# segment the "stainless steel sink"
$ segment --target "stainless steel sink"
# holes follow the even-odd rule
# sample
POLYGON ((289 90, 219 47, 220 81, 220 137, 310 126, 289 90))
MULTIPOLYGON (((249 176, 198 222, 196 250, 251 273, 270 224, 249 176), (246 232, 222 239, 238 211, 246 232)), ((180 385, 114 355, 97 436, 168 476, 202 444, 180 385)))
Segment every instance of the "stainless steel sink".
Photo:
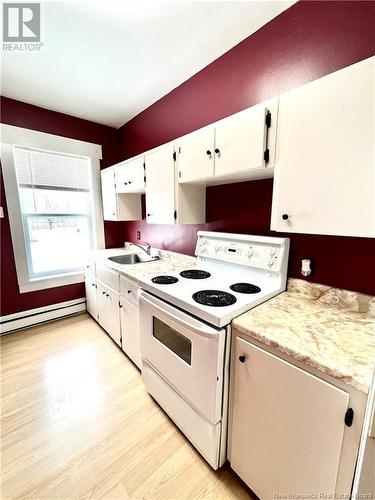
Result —
POLYGON ((130 254, 125 254, 109 257, 107 258, 110 260, 116 263, 121 264, 133 264, 151 262, 159 259, 159 257, 152 257, 146 254, 141 254, 134 253, 130 254))

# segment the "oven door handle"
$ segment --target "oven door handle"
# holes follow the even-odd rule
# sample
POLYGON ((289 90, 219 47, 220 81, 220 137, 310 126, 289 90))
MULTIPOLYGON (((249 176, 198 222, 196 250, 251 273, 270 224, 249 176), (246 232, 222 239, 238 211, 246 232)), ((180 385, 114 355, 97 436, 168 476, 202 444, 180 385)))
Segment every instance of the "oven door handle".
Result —
MULTIPOLYGON (((156 310, 176 322, 192 331, 200 335, 211 339, 217 336, 221 329, 217 330, 204 323, 193 318, 192 317, 190 322, 185 320, 173 311, 175 308, 144 292, 145 291, 140 291, 139 296, 140 300, 147 305, 156 310)), ((181 315, 185 315, 185 313, 181 312, 177 310, 181 315)))

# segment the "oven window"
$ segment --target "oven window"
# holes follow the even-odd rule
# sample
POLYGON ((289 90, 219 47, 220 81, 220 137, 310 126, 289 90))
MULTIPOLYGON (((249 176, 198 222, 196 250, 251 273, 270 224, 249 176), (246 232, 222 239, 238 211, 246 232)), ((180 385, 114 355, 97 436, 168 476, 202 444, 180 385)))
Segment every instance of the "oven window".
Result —
POLYGON ((191 341, 155 317, 153 317, 153 336, 188 364, 191 365, 191 341))

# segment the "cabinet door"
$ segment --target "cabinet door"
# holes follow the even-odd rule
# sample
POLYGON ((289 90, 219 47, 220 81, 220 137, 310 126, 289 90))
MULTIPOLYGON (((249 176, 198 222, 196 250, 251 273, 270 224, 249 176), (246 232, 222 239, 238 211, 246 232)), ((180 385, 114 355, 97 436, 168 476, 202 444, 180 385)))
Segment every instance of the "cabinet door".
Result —
POLYGON ((146 155, 145 159, 146 169, 146 211, 147 223, 164 224, 175 224, 174 216, 175 206, 175 164, 173 155, 174 149, 172 145, 168 145, 150 154, 146 155))
POLYGON ((144 157, 140 157, 133 160, 124 163, 115 167, 116 191, 118 193, 140 193, 144 192, 145 188, 144 175, 144 157))
POLYGON ((219 123, 215 129, 215 177, 228 176, 242 172, 246 170, 264 168, 271 165, 271 161, 265 162, 264 155, 267 147, 270 155, 270 160, 273 160, 274 148, 273 140, 275 136, 274 130, 276 129, 277 119, 277 99, 271 102, 260 104, 235 115, 219 123), (269 113, 270 127, 267 126, 266 120, 267 111, 269 113), (272 148, 270 143, 272 139, 272 148))
POLYGON ((214 128, 210 127, 193 133, 181 139, 178 143, 178 179, 180 183, 198 182, 214 177, 214 128))
POLYGON ((230 464, 237 473, 260 498, 275 498, 275 494, 299 494, 304 493, 319 494, 335 492, 335 488, 345 425, 344 420, 349 398, 347 393, 243 340, 236 337, 233 365, 234 370, 233 403, 230 445, 230 464), (245 361, 240 363, 239 356, 245 356, 245 361))
POLYGON ((374 145, 375 129, 375 57, 373 57, 280 96, 273 208, 271 228, 278 231, 353 236, 375 236, 375 149, 374 145))
POLYGON ((98 315, 97 292, 97 285, 95 277, 94 277, 86 273, 85 278, 86 302, 87 312, 96 320, 98 320, 98 315))
POLYGON ((121 332, 120 328, 119 305, 119 294, 107 287, 99 283, 98 284, 98 310, 99 322, 100 324, 118 345, 121 345, 121 332))
POLYGON ((140 342, 139 335, 139 308, 127 301, 121 299, 120 302, 121 335, 122 339, 122 349, 136 365, 139 368, 141 368, 140 342))
POLYGON ((109 170, 105 170, 101 172, 101 177, 103 209, 103 214, 104 220, 117 220, 117 203, 115 187, 114 169, 109 170))

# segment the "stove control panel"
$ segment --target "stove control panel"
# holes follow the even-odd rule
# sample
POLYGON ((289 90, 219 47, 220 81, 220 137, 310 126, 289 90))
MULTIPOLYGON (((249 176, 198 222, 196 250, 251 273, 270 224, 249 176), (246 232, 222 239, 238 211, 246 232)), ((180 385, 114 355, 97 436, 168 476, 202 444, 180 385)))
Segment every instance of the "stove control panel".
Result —
POLYGON ((196 256, 204 258, 225 261, 229 263, 245 265, 271 271, 278 272, 286 265, 285 261, 288 255, 289 240, 285 238, 280 238, 239 235, 234 235, 219 233, 208 233, 202 232, 198 234, 198 239, 196 249, 196 256))

